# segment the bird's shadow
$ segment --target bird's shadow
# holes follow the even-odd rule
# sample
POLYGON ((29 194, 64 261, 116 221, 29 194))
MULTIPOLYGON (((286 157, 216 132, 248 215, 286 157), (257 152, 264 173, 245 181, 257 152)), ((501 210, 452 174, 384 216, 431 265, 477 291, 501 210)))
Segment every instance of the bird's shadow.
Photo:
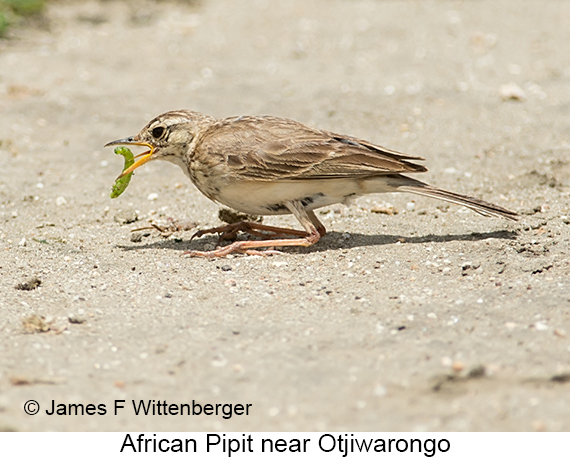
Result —
MULTIPOLYGON (((284 248, 284 252, 307 253, 332 251, 367 246, 378 246, 402 243, 414 244, 445 243, 456 241, 477 241, 493 239, 513 240, 517 238, 517 232, 512 230, 496 230, 489 232, 474 232, 466 234, 462 234, 409 236, 387 235, 378 234, 370 235, 349 232, 347 237, 347 232, 329 232, 316 244, 307 248, 289 247, 284 248)), ((190 240, 162 240, 140 245, 115 245, 125 251, 134 251, 163 248, 181 251, 198 250, 210 250, 213 243, 217 244, 217 235, 210 235, 202 238, 190 240)))

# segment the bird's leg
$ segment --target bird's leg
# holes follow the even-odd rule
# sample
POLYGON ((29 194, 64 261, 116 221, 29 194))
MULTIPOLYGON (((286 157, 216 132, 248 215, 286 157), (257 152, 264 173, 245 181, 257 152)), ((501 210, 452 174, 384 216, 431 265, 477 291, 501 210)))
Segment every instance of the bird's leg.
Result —
POLYGON ((198 231, 190 238, 200 237, 206 234, 211 234, 216 233, 220 235, 220 241, 227 240, 234 240, 236 235, 240 231, 248 233, 263 239, 269 239, 281 234, 305 237, 306 233, 302 231, 290 229, 275 227, 253 222, 245 221, 240 221, 240 222, 198 231), (262 231, 274 233, 272 236, 261 232, 262 231))
POLYGON ((314 212, 313 210, 306 210, 307 214, 310 220, 314 226, 315 226, 321 237, 325 235, 326 233, 326 229, 325 227, 317 217, 314 212))
MULTIPOLYGON (((313 211, 306 211, 301 202, 296 201, 294 202, 287 202, 286 205, 293 215, 295 215, 307 232, 302 232, 289 229, 281 229, 274 227, 268 227, 276 233, 292 234, 303 236, 301 238, 237 241, 225 247, 220 247, 213 251, 190 251, 184 252, 184 255, 188 255, 192 257, 205 257, 209 258, 224 257, 228 255, 237 253, 251 255, 266 255, 278 252, 279 251, 260 251, 256 248, 273 247, 296 246, 308 247, 317 242, 326 231, 324 227, 317 218, 313 211)), ((260 227, 268 228, 259 224, 246 222, 258 227, 249 227, 256 229, 260 227)), ((217 231, 213 231, 208 233, 218 233, 217 231)))

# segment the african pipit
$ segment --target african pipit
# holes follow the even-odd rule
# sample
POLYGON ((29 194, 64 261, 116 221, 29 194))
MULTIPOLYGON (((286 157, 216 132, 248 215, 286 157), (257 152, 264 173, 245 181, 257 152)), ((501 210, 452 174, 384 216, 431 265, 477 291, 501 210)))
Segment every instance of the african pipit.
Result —
POLYGON ((346 203, 362 194, 404 191, 427 196, 463 205, 485 216, 500 216, 516 221, 517 214, 494 204, 437 188, 401 174, 427 171, 426 167, 412 162, 423 158, 407 155, 355 138, 309 127, 289 119, 266 116, 240 116, 219 120, 198 112, 179 110, 162 114, 152 120, 136 135, 111 142, 106 145, 144 145, 150 149, 138 155, 139 160, 120 175, 126 175, 147 162, 156 159, 166 160, 178 165, 202 193, 212 200, 221 203, 241 212, 258 215, 293 214, 303 227, 304 231, 272 227, 253 222, 242 222, 200 231, 196 235, 219 233, 221 239, 231 239, 239 231, 246 231, 265 239, 238 241, 212 251, 187 251, 190 256, 221 257, 231 253, 260 254, 269 252, 256 249, 284 246, 309 246, 316 243, 327 231, 314 213, 315 209, 336 203, 346 203), (286 238, 282 235, 293 235, 297 238, 286 238))

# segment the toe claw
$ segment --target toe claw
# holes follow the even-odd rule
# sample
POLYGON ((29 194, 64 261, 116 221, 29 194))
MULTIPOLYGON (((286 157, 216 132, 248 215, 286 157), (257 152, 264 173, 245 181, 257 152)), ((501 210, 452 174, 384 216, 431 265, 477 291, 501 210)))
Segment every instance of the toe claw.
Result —
MULTIPOLYGON (((204 230, 198 230, 191 236, 190 240, 193 240, 195 238, 199 238, 203 236, 204 234, 204 230)), ((190 252, 189 250, 188 252, 190 252)))

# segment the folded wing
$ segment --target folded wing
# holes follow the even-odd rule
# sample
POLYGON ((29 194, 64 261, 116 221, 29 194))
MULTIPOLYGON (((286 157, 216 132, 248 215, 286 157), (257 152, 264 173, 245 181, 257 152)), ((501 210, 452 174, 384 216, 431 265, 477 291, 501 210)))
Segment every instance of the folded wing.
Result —
POLYGON ((280 180, 329 179, 340 178, 363 178, 398 173, 408 173, 425 172, 427 168, 409 161, 424 160, 420 157, 409 156, 351 137, 311 128, 291 120, 272 117, 262 117, 242 116, 226 119, 215 125, 205 135, 208 153, 214 155, 222 155, 225 163, 235 175, 248 179, 275 181, 280 180))

